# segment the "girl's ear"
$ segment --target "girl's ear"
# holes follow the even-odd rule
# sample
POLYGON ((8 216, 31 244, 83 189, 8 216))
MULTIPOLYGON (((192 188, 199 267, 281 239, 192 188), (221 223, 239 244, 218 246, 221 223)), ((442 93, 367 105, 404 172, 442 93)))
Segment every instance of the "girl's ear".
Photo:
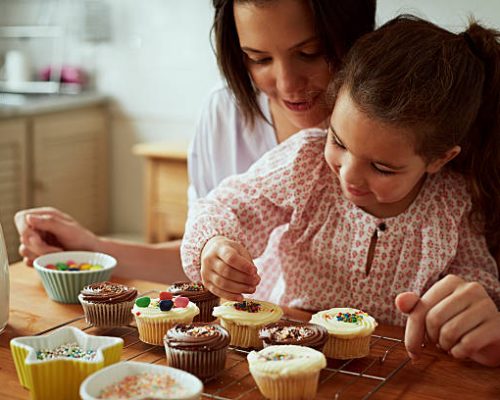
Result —
POLYGON ((446 152, 440 157, 434 160, 430 163, 427 166, 426 171, 430 174, 436 173, 445 165, 459 154, 461 150, 461 146, 454 146, 454 147, 450 149, 446 152))

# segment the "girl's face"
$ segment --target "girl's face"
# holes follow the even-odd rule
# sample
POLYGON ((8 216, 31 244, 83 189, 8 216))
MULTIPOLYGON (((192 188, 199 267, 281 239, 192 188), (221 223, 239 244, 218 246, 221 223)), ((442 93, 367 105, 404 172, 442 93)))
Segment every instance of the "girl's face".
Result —
POLYGON ((312 12, 304 0, 276 0, 263 5, 234 2, 234 15, 241 48, 245 58, 247 67, 255 86, 267 95, 276 110, 293 125, 300 129, 317 126, 327 119, 330 111, 325 102, 325 92, 331 77, 330 71, 324 56, 322 48, 314 30, 314 24, 312 12))
POLYGON ((411 143, 411 134, 403 129, 371 119, 357 108, 347 91, 343 90, 340 93, 331 117, 327 143, 325 149, 325 159, 340 181, 344 196, 357 206, 378 217, 390 217, 403 212, 415 198, 419 191, 425 174, 437 172, 444 164, 441 159, 427 164, 422 157, 416 154, 411 143))

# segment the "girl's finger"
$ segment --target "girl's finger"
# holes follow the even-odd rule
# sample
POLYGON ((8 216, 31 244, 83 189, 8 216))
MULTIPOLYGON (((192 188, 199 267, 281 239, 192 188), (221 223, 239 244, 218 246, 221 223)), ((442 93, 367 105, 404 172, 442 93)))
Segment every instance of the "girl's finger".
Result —
POLYGON ((208 277, 212 283, 220 289, 221 289, 234 294, 249 293, 253 293, 255 290, 255 286, 248 285, 233 281, 225 278, 221 276, 214 272, 208 277))
POLYGON ((232 246, 224 245, 218 250, 217 255, 223 262, 240 271, 247 274, 257 273, 257 270, 253 262, 243 256, 232 246))
POLYGON ((485 299, 485 301, 480 301, 473 304, 443 324, 440 330, 438 341, 439 345, 443 350, 448 351, 458 343, 465 336, 487 320, 492 315, 490 310, 488 308, 489 299, 485 299))
POLYGON ((233 268, 222 260, 219 259, 213 263, 213 271, 222 277, 235 282, 246 285, 255 285, 259 283, 260 279, 258 275, 241 272, 240 270, 233 268))
POLYGON ((240 294, 232 293, 220 288, 212 283, 212 282, 208 280, 204 280, 204 284, 207 289, 214 294, 221 298, 234 301, 239 301, 243 300, 243 296, 240 294))

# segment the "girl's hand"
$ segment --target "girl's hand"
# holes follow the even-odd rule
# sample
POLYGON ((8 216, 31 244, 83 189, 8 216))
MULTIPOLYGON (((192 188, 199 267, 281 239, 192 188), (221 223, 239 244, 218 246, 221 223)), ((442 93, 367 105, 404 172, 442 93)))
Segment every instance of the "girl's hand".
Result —
POLYGON ((500 313, 495 304, 481 285, 476 282, 467 282, 455 275, 448 275, 433 285, 421 298, 414 293, 408 292, 399 294, 396 299, 396 305, 401 312, 409 314, 406 327, 405 338, 405 344, 410 357, 414 360, 419 358, 425 338, 458 359, 470 359, 487 366, 500 366, 500 313))
POLYGON ((239 301, 243 300, 242 293, 253 293, 260 280, 256 268, 248 251, 240 244, 221 236, 216 236, 209 240, 204 247, 201 256, 201 275, 203 283, 210 291, 218 296, 226 299, 239 301))
POLYGON ((20 241, 19 254, 24 257, 24 262, 28 265, 32 265, 34 259, 41 255, 53 252, 68 250, 85 250, 92 251, 96 248, 98 239, 93 233, 83 227, 75 220, 70 216, 54 208, 48 207, 43 207, 20 211, 14 217, 16 225, 20 235, 20 241))

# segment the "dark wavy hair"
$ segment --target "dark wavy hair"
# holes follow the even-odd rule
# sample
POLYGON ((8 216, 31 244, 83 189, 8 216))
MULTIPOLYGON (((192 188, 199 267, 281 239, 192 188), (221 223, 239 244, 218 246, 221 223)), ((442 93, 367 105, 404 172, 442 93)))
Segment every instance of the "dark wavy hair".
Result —
POLYGON ((406 128, 413 134, 416 152, 428 161, 432 161, 456 145, 461 146, 462 152, 448 164, 450 168, 465 176, 472 199, 471 221, 480 232, 485 234, 492 255, 497 255, 500 249, 500 32, 485 28, 472 20, 466 32, 455 34, 414 16, 404 15, 391 20, 376 31, 363 37, 355 44, 346 58, 344 67, 336 75, 332 93, 334 98, 340 90, 346 90, 362 112, 380 121, 406 128))
MULTIPOLYGON (((316 32, 324 49, 327 60, 333 69, 337 68, 356 40, 364 34, 373 31, 375 23, 376 0, 302 0, 308 3, 313 13, 316 32)), ((257 93, 246 67, 242 50, 239 45, 239 41, 234 18, 233 7, 234 3, 248 3, 263 4, 280 0, 213 0, 213 5, 215 9, 214 21, 212 29, 215 51, 219 67, 241 110, 247 121, 253 124, 255 117, 259 116, 265 119, 257 101, 257 93)))

